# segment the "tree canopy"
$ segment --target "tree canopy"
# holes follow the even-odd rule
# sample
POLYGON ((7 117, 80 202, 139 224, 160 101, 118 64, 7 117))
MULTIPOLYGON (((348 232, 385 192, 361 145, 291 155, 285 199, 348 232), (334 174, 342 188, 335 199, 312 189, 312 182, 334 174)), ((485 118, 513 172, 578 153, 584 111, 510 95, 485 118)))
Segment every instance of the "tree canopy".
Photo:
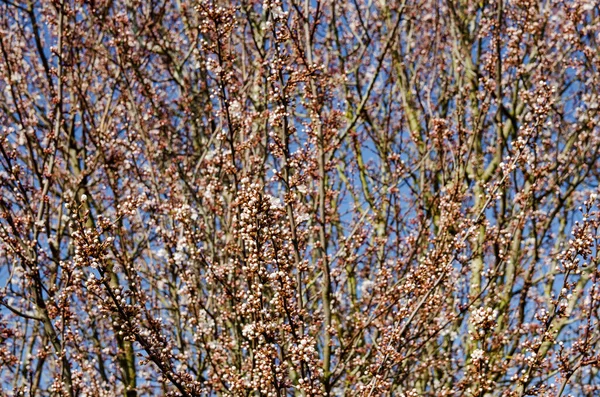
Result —
POLYGON ((0 394, 7 396, 365 396, 596 396, 600 391, 598 184, 600 176, 600 6, 594 0, 233 0, 0 0, 0 394))

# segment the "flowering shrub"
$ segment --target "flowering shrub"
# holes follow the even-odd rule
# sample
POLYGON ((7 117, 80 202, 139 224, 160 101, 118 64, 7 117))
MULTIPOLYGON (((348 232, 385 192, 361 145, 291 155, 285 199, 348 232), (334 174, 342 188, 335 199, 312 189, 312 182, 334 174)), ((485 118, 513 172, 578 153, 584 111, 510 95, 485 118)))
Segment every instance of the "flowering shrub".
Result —
POLYGON ((589 0, 508 1, 504 0, 280 1, 30 0, 0 1, 0 394, 7 396, 353 396, 537 396, 596 395, 600 392, 598 184, 600 180, 600 6, 589 0))

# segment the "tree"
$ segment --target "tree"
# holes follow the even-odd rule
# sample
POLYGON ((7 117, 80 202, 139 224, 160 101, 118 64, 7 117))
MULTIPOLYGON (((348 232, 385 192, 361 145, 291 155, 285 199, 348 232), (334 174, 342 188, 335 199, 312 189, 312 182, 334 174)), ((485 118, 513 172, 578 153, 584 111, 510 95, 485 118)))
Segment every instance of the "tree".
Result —
POLYGON ((29 0, 0 1, 0 392, 8 396, 154 396, 257 395, 540 396, 597 395, 599 387, 598 187, 599 173, 600 6, 589 0, 508 1, 504 0, 285 1, 29 0))

